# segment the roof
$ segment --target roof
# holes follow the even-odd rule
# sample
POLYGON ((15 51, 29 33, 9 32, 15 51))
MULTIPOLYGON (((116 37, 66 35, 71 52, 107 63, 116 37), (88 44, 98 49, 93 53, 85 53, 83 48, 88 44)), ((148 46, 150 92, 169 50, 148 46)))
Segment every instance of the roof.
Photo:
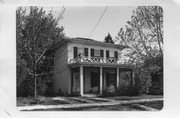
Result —
POLYGON ((69 43, 83 44, 92 45, 101 46, 105 47, 109 47, 121 49, 121 50, 125 48, 130 48, 127 46, 117 44, 107 43, 100 41, 95 40, 87 38, 83 38, 77 37, 78 38, 73 38, 69 39, 69 43))
POLYGON ((76 44, 80 44, 93 45, 105 47, 110 47, 114 48, 121 49, 121 50, 125 48, 129 48, 130 47, 118 44, 106 43, 101 41, 93 40, 95 39, 84 38, 79 37, 75 38, 68 38, 60 41, 55 44, 56 45, 46 50, 45 55, 47 55, 51 53, 63 45, 63 46, 74 43, 76 44))

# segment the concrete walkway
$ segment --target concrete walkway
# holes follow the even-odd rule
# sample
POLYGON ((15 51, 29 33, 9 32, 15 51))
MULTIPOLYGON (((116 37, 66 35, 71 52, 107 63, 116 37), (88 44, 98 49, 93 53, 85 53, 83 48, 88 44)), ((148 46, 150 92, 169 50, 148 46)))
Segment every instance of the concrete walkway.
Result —
POLYGON ((137 103, 148 102, 157 101, 161 101, 164 99, 162 98, 154 98, 150 99, 146 99, 132 100, 125 100, 117 101, 117 100, 106 102, 90 103, 74 104, 70 104, 54 105, 42 105, 28 106, 24 106, 18 107, 19 110, 24 111, 33 110, 48 109, 67 108, 76 108, 89 107, 104 106, 118 105, 123 104, 132 104, 137 103))

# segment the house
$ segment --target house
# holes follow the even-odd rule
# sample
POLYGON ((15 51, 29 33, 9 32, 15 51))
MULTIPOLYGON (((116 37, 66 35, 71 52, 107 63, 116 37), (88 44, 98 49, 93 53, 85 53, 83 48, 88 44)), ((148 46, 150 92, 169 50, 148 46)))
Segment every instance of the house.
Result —
POLYGON ((121 53, 123 49, 128 48, 127 46, 120 45, 101 42, 102 41, 96 41, 92 39, 80 38, 73 38, 68 40, 68 42, 60 46, 62 48, 58 48, 54 51, 53 78, 53 83, 54 89, 57 93, 59 91, 70 94, 74 93, 79 94, 82 96, 86 94, 102 94, 104 90, 105 91, 109 90, 111 88, 112 91, 116 91, 121 85, 121 80, 123 80, 123 77, 130 78, 131 80, 132 76, 132 70, 131 66, 127 65, 121 58, 121 53), (123 72, 127 73, 131 76, 123 75, 123 72))

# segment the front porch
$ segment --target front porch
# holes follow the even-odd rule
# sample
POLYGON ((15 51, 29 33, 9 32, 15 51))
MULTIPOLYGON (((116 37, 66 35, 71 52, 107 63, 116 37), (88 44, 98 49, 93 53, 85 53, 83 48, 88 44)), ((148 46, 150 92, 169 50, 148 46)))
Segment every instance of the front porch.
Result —
POLYGON ((101 94, 105 91, 114 92, 116 92, 119 88, 121 81, 124 77, 131 80, 133 76, 133 73, 131 68, 116 67, 100 66, 78 65, 80 66, 72 67, 70 68, 71 72, 71 93, 79 94, 82 96, 89 94, 97 94, 95 95, 101 94), (125 72, 125 76, 121 76, 124 75, 125 72))

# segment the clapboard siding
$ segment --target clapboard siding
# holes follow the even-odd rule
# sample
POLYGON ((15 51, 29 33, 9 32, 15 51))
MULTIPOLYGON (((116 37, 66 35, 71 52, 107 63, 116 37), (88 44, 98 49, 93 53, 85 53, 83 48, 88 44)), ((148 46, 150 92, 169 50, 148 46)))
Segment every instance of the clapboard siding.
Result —
POLYGON ((67 47, 65 46, 57 50, 55 55, 54 62, 54 67, 53 71, 54 75, 53 83, 55 91, 58 92, 59 90, 59 89, 63 92, 67 92, 68 90, 68 73, 67 58, 68 60, 67 55, 68 55, 67 51, 67 47))

